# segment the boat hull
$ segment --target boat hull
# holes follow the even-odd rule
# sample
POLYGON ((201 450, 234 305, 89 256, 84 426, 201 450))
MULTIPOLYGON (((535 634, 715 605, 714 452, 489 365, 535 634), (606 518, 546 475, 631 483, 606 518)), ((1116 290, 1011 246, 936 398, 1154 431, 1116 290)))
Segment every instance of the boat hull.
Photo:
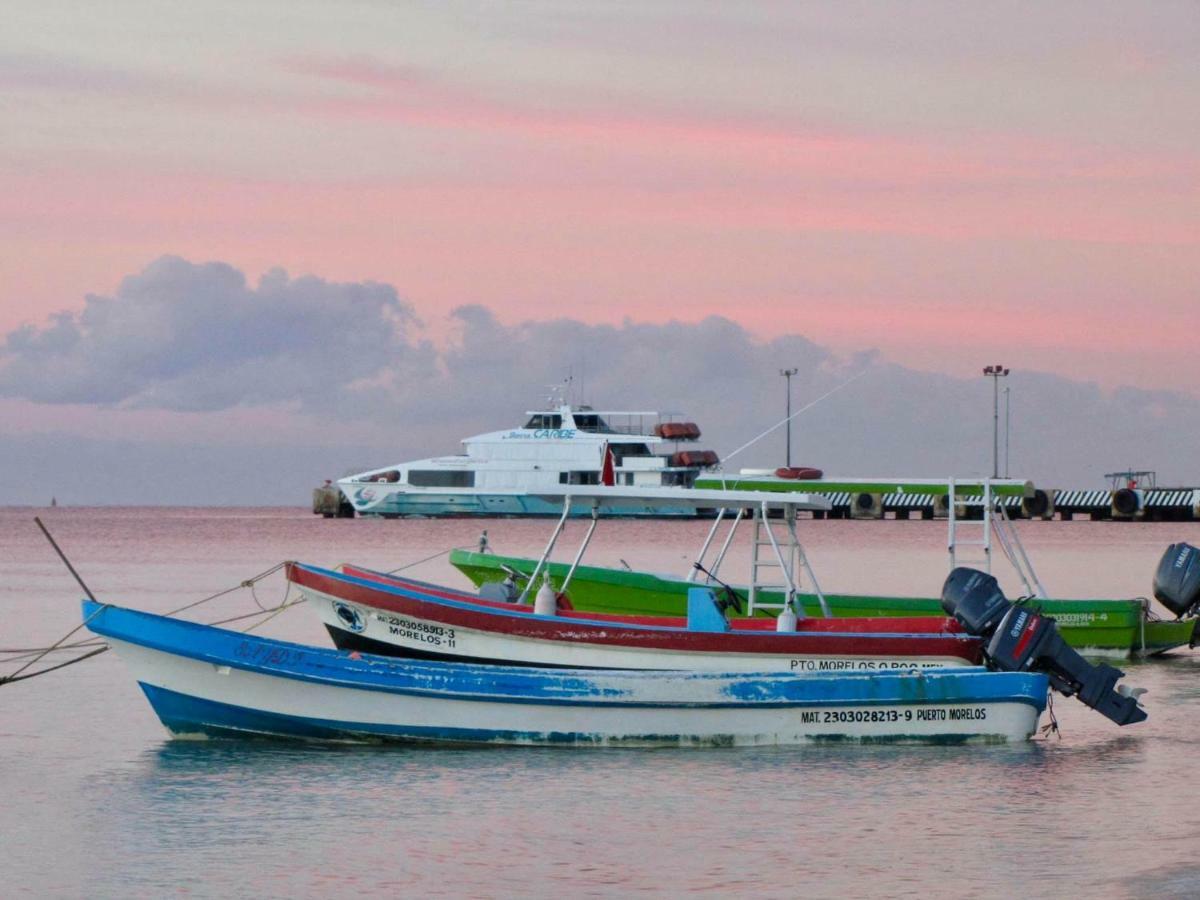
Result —
POLYGON ((289 643, 84 601, 83 614, 89 628, 109 642, 131 670, 167 730, 176 737, 264 737, 322 741, 541 744, 636 746, 719 746, 793 744, 815 741, 1005 742, 1028 739, 1045 705, 1047 679, 1040 674, 990 672, 974 668, 918 672, 811 675, 551 670, 435 663, 356 654, 289 643))
MULTIPOLYGON (((1190 643, 1197 620, 1161 621, 1148 619, 1140 600, 1066 600, 1054 599, 1035 601, 1041 610, 1057 620, 1060 633, 1073 648, 1091 655, 1122 657, 1157 654, 1190 643)), ((573 575, 568 591, 573 605, 579 609, 627 615, 681 615, 686 607, 687 589, 693 585, 685 580, 640 572, 580 565, 573 575)), ((926 616, 945 615, 937 598, 858 595, 825 593, 825 598, 834 617, 885 616, 926 616)), ((460 550, 452 551, 449 561, 477 585, 505 579, 504 566, 528 573, 533 570, 535 560, 460 550)), ((551 562, 548 566, 553 584, 560 586, 569 566, 551 562)), ((815 595, 801 593, 800 599, 810 614, 820 611, 815 595)), ((767 590, 760 595, 768 602, 780 602, 779 593, 767 590)))
POLYGON ((915 620, 817 620, 801 623, 796 632, 776 632, 771 621, 763 620, 726 631, 689 630, 684 620, 619 618, 593 619, 586 613, 568 612, 553 616, 534 615, 531 607, 489 601, 434 585, 347 566, 341 573, 293 562, 287 575, 322 621, 339 648, 422 658, 550 667, 755 672, 769 671, 814 672, 861 671, 977 665, 981 658, 981 643, 944 617, 915 620))

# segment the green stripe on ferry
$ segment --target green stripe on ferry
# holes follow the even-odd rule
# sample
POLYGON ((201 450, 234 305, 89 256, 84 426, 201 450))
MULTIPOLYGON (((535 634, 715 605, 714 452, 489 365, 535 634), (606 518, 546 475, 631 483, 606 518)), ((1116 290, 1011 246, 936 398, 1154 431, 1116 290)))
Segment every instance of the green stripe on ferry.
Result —
MULTIPOLYGON (((884 479, 855 479, 851 478, 811 480, 784 479, 772 476, 731 475, 727 476, 707 476, 696 479, 695 487, 699 489, 781 492, 834 493, 861 493, 931 495, 944 496, 950 492, 948 480, 920 479, 888 480, 884 479)), ((992 494, 998 497, 1027 497, 1033 495, 1034 489, 1032 482, 1011 480, 992 481, 992 494)), ((964 480, 955 482, 955 496, 976 497, 983 495, 983 482, 979 480, 964 480)))

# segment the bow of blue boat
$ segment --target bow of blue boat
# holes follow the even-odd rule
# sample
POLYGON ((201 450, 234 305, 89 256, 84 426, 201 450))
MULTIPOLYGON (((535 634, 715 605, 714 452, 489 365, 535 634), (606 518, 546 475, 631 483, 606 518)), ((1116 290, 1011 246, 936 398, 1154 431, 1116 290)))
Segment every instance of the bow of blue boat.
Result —
POLYGON ((1048 684, 1045 675, 991 672, 979 666, 940 670, 823 674, 780 672, 746 673, 547 669, 416 660, 342 651, 264 637, 84 600, 81 608, 88 628, 100 636, 190 659, 293 680, 390 692, 418 692, 498 699, 519 698, 549 702, 678 702, 679 690, 660 693, 645 689, 651 685, 687 685, 691 703, 746 705, 842 702, 984 702, 1017 698, 1042 710, 1048 684))

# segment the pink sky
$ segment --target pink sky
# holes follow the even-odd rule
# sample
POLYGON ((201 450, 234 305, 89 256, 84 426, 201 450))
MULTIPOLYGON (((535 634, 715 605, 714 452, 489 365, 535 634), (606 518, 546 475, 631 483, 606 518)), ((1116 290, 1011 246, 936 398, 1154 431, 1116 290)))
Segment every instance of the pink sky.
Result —
POLYGON ((0 333, 82 306, 87 293, 112 294, 120 280, 165 253, 229 263, 255 277, 274 266, 340 281, 378 280, 392 284, 434 328, 459 304, 482 303, 504 322, 568 316, 591 322, 694 320, 722 314, 763 335, 792 331, 847 353, 876 346, 891 361, 962 375, 992 361, 1115 385, 1195 389, 1200 365, 1194 346, 1200 319, 1200 78, 1198 18, 1190 5, 1014 7, 1002 18, 941 4, 914 4, 900 22, 888 8, 656 5, 526 4, 501 11, 449 4, 401 7, 306 3, 214 6, 208 15, 123 2, 93 10, 47 4, 15 13, 0 39, 0 90, 6 123, 0 162, 0 333))

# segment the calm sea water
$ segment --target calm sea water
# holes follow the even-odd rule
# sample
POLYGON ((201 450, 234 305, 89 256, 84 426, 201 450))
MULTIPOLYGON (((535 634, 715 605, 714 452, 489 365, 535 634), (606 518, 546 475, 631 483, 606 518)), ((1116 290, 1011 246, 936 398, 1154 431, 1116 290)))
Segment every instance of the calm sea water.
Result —
MULTIPOLYGON (((311 896, 385 893, 410 896, 598 896, 657 895, 1050 897, 1200 896, 1200 792, 1193 769, 1200 752, 1200 651, 1184 651, 1160 661, 1125 665, 1129 682, 1148 688, 1149 722, 1120 730, 1071 699, 1056 703, 1063 737, 999 748, 847 747, 667 751, 530 749, 318 748, 265 743, 171 742, 118 658, 111 654, 0 690, 0 894, 42 896, 311 896)), ((297 509, 60 509, 0 509, 0 648, 46 645, 77 624, 79 591, 32 522, 39 513, 99 598, 161 612, 204 597, 290 558, 331 565, 345 560, 390 569, 436 555, 409 573, 466 587, 441 551, 474 544, 485 526, 498 552, 538 553, 550 531, 547 521, 327 521, 297 509)), ((1171 540, 1200 541, 1198 524, 1021 523, 1021 534, 1047 587, 1060 596, 1135 596, 1147 593, 1157 557, 1171 540)), ((946 571, 944 523, 914 522, 802 522, 802 536, 825 589, 936 595, 946 571)), ((665 571, 682 570, 706 527, 693 522, 604 522, 588 559, 665 571)), ((267 633, 323 645, 328 638, 303 607, 276 618, 267 633)), ((194 618, 209 621, 253 608, 249 590, 197 608, 194 618)), ((263 606, 280 601, 285 585, 276 575, 255 591, 263 606)))

